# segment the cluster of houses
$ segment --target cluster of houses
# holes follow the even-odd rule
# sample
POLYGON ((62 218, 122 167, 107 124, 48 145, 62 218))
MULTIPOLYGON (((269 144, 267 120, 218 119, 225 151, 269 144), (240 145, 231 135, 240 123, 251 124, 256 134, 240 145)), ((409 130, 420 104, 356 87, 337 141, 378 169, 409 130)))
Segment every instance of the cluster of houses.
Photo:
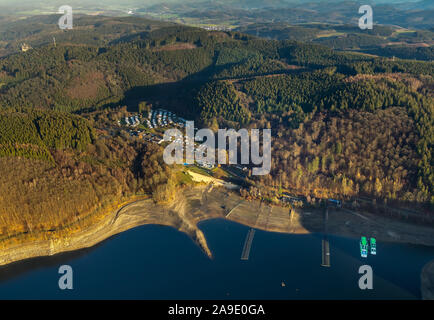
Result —
POLYGON ((149 134, 144 133, 143 135, 142 133, 142 138, 147 141, 155 143, 159 143, 160 139, 155 134, 147 133, 149 134))
MULTIPOLYGON (((125 117, 123 120, 124 124, 128 126, 135 127, 139 125, 141 123, 138 115, 133 115, 135 116, 125 117)), ((121 120, 118 120, 118 125, 120 125, 122 124, 121 120)))
MULTIPOLYGON (((180 144, 184 144, 184 140, 185 142, 186 147, 190 147, 195 145, 195 141, 189 137, 185 137, 181 134, 178 134, 174 136, 174 138, 173 142, 179 143, 180 144)), ((215 167, 214 163, 210 162, 205 159, 196 159, 196 164, 200 166, 208 169, 212 169, 215 167)), ((164 140, 160 140, 159 144, 163 142, 164 142, 164 140)))
POLYGON ((175 124, 184 127, 185 125, 186 120, 182 118, 177 117, 175 114, 169 111, 163 109, 160 109, 156 110, 151 110, 148 115, 148 117, 145 121, 147 127, 152 128, 164 127, 170 125, 175 124))
MULTIPOLYGON (((185 143, 187 147, 193 146, 195 145, 195 141, 189 137, 185 137, 181 134, 178 134, 173 137, 175 138, 173 142, 180 143, 178 144, 183 144, 185 138, 185 143)), ((164 141, 162 139, 160 143, 164 141)))
MULTIPOLYGON (((151 110, 148 114, 148 118, 141 118, 140 115, 133 115, 122 119, 117 122, 119 126, 125 125, 132 128, 130 129, 128 130, 131 136, 136 136, 142 138, 147 141, 160 144, 165 141, 155 135, 141 130, 133 129, 142 123, 150 129, 169 126, 170 125, 176 125, 184 128, 186 124, 186 120, 169 111, 162 109, 158 109, 156 110, 151 110)), ((188 147, 195 145, 195 140, 188 137, 185 137, 181 134, 174 137, 176 142, 184 144, 188 147)), ((212 163, 205 160, 198 160, 197 164, 202 167, 212 169, 216 166, 212 163)), ((194 128, 196 132, 198 128, 194 128)))
POLYGON ((150 142, 156 143, 160 143, 160 139, 157 135, 143 131, 139 130, 129 130, 129 132, 130 136, 134 137, 135 136, 143 139, 150 142))
POLYGON ((284 192, 280 198, 278 199, 284 203, 289 203, 296 206, 302 206, 305 201, 305 199, 301 197, 296 197, 284 192))

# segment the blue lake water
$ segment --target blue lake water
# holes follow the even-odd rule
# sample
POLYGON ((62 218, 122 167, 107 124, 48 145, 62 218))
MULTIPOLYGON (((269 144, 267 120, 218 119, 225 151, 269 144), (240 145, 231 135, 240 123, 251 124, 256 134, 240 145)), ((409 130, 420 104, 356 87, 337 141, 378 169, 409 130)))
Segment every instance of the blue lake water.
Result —
POLYGON ((215 258, 209 259, 188 236, 172 228, 154 225, 142 226, 117 235, 92 248, 70 253, 24 261, 0 268, 0 299, 208 299, 420 299, 420 274, 423 266, 434 258, 434 248, 421 246, 384 243, 377 243, 377 255, 362 259, 359 253, 359 240, 333 236, 329 236, 331 252, 331 268, 321 267, 321 234, 294 235, 266 232, 257 230, 253 241, 249 261, 240 260, 243 246, 249 227, 221 219, 202 222, 199 226, 203 231, 215 258), (72 266, 74 273, 74 289, 62 291, 58 286, 58 267, 65 264, 72 266), (371 265, 374 273, 374 290, 360 290, 358 286, 358 268, 365 264, 371 265))

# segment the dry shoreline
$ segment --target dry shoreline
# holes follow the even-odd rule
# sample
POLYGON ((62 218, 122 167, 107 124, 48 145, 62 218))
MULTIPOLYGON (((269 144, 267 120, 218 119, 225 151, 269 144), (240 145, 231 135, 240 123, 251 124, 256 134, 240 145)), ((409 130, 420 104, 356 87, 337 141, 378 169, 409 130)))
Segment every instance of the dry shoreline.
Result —
MULTIPOLYGON (((223 218, 259 229, 267 231, 297 234, 305 234, 324 231, 323 211, 319 210, 299 210, 291 215, 288 208, 278 207, 272 207, 256 201, 247 201, 222 186, 218 187, 211 184, 184 189, 171 204, 163 205, 157 205, 150 199, 135 201, 107 214, 100 222, 93 224, 69 237, 64 237, 60 239, 40 240, 12 245, 0 251, 0 266, 26 259, 44 256, 51 256, 59 253, 78 250, 91 247, 117 234, 141 225, 154 224, 170 226, 189 235, 202 249, 212 259, 212 253, 207 244, 206 238, 197 225, 202 221, 215 218, 223 218)), ((349 237, 359 237, 363 235, 373 235, 380 241, 420 244, 434 247, 434 228, 412 225, 376 216, 372 216, 368 213, 361 214, 343 211, 329 211, 328 233, 349 237)))

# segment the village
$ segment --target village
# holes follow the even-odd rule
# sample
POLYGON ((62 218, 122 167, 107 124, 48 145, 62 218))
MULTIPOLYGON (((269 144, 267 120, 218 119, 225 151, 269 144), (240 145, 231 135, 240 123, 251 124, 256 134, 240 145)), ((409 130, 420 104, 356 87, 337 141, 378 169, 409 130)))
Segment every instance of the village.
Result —
MULTIPOLYGON (((118 126, 128 128, 129 136, 142 138, 146 141, 158 144, 160 144, 164 142, 162 129, 174 127, 185 128, 187 120, 181 117, 179 117, 173 112, 163 109, 159 109, 153 110, 151 109, 146 117, 142 114, 134 114, 117 121, 118 126)), ((196 162, 199 166, 210 170, 215 168, 215 165, 204 160, 197 160, 196 162)), ((188 137, 185 138, 185 143, 187 147, 196 145, 195 141, 188 137)), ((174 142, 183 143, 184 136, 180 135, 175 137, 174 142)), ((198 128, 194 128, 195 132, 199 129, 198 128)))

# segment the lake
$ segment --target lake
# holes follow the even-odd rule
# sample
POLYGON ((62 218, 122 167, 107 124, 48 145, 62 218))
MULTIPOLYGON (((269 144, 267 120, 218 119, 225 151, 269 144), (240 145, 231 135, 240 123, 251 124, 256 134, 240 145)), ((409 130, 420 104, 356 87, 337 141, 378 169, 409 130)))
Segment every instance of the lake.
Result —
POLYGON ((331 258, 331 267, 321 267, 322 234, 298 235, 274 233, 257 230, 253 239, 249 261, 240 260, 245 238, 250 228, 227 220, 215 219, 202 222, 198 225, 204 233, 214 257, 210 260, 188 236, 170 227, 151 225, 139 227, 115 236, 92 248, 64 254, 21 261, 8 266, 0 267, 0 299, 420 299, 420 274, 423 266, 434 258, 434 248, 421 246, 378 242, 376 255, 362 260, 359 249, 359 239, 352 239, 329 235, 331 258), (74 289, 62 291, 58 286, 58 267, 65 264, 70 265, 74 272, 74 289), (358 284, 359 277, 358 268, 366 264, 370 265, 374 271, 373 290, 360 290, 358 284))

